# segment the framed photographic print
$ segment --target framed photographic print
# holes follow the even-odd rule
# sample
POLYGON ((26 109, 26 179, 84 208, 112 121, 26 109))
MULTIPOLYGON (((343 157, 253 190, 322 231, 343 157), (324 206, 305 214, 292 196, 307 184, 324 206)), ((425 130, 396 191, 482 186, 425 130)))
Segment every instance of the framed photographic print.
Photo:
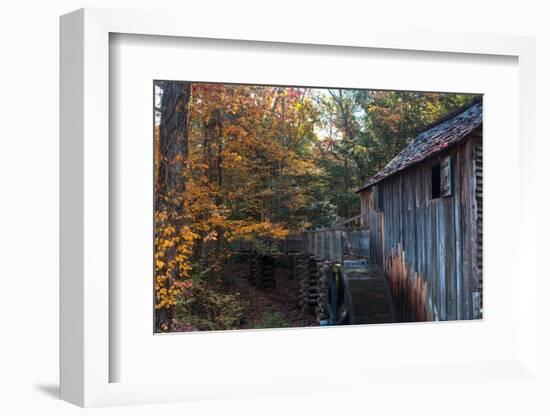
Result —
POLYGON ((535 380, 536 323, 532 322, 535 273, 528 257, 533 219, 528 216, 528 145, 533 141, 534 41, 529 38, 460 33, 433 34, 374 30, 327 32, 251 28, 246 36, 234 34, 228 21, 209 28, 172 14, 86 9, 61 17, 61 398, 82 406, 95 406, 368 389, 386 395, 387 386, 399 379, 398 389, 413 385, 535 380), (522 226, 506 229, 508 239, 501 238, 504 205, 508 216, 522 218, 522 226))

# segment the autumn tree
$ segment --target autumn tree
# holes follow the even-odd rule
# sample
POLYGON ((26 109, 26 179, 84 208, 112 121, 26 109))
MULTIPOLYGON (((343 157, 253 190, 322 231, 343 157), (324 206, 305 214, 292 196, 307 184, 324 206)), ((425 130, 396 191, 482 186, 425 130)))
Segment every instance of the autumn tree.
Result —
POLYGON ((158 142, 156 148, 155 215, 155 307, 157 312, 155 318, 155 326, 157 330, 166 331, 170 330, 176 298, 186 286, 186 280, 190 266, 187 261, 189 244, 193 237, 185 223, 184 199, 186 188, 185 173, 189 153, 188 142, 188 106, 192 85, 188 82, 164 81, 156 84, 162 89, 162 97, 160 101, 160 107, 156 109, 160 114, 160 121, 158 131, 158 142))

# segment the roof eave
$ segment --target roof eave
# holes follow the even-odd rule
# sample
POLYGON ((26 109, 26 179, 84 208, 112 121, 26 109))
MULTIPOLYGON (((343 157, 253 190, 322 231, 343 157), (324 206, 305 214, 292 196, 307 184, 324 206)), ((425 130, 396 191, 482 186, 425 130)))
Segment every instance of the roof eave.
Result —
POLYGON ((455 142, 451 143, 435 152, 426 156, 426 157, 393 172, 388 175, 373 181, 366 184, 354 191, 354 193, 360 193, 373 186, 395 175, 426 161, 441 154, 442 153, 454 147, 460 146, 462 144, 467 140, 472 137, 472 134, 479 126, 478 126, 471 131, 460 139, 455 142))

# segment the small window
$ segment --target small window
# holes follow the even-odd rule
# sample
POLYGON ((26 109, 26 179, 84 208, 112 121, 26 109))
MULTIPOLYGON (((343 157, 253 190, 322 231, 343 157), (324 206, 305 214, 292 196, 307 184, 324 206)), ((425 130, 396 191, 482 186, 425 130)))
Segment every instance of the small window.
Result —
POLYGON ((441 196, 441 168, 439 164, 435 165, 431 168, 431 198, 433 199, 442 197, 441 196))
POLYGON ((452 194, 451 185, 451 159, 449 156, 442 159, 441 163, 436 165, 432 166, 431 171, 431 198, 434 199, 442 197, 447 197, 452 194))
POLYGON ((373 201, 373 205, 374 211, 378 212, 382 211, 381 191, 379 187, 380 186, 374 186, 372 187, 373 201))

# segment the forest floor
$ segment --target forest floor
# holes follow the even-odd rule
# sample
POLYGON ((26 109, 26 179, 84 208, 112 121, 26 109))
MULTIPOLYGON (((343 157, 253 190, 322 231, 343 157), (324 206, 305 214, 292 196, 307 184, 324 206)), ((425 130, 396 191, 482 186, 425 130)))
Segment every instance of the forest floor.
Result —
POLYGON ((299 304, 299 283, 297 279, 293 279, 289 269, 275 268, 274 274, 275 280, 275 287, 269 288, 263 288, 252 285, 248 277, 248 265, 245 263, 229 264, 224 272, 234 276, 232 290, 239 292, 246 306, 245 314, 246 318, 243 323, 241 329, 277 328, 284 327, 302 327, 318 325, 313 311, 303 311, 299 304))

